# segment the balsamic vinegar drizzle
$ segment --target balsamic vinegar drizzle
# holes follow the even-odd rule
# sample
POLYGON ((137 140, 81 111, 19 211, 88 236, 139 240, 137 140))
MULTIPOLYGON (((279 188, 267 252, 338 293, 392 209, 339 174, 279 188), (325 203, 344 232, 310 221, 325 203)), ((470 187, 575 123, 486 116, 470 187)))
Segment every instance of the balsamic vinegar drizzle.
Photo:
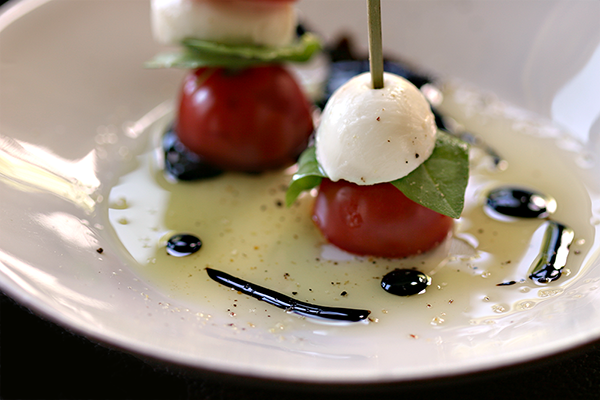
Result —
POLYGON ((572 229, 554 221, 548 221, 539 255, 534 264, 529 278, 537 283, 542 284, 548 283, 559 278, 566 263, 569 252, 569 247, 572 243, 574 239, 574 232, 572 229))
POLYGON ((294 299, 288 296, 235 277, 221 271, 210 268, 205 268, 210 278, 223 285, 229 287, 249 296, 268 303, 276 307, 304 316, 321 318, 340 321, 354 322, 358 322, 366 319, 370 313, 370 310, 365 310, 331 307, 314 305, 294 299))
MULTIPOLYGON (((539 253, 531 268, 530 279, 539 284, 545 284, 556 280, 562 275, 562 271, 565 266, 569 252, 569 248, 573 241, 575 235, 572 229, 562 224, 548 219, 546 223, 546 227, 539 253)), ((507 187, 501 187, 491 191, 488 195, 486 206, 494 212, 506 216, 531 219, 547 219, 556 209, 556 202, 550 197, 524 189, 507 187)), ((508 286, 517 282, 511 281, 498 284, 498 286, 508 286)))

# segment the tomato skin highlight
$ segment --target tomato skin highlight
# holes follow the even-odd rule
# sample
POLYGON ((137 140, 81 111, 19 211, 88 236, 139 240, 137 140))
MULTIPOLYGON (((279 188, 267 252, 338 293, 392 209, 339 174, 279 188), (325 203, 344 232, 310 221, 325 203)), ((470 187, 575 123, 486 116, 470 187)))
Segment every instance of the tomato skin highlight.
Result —
POLYGON ((287 70, 277 64, 236 70, 210 67, 197 69, 187 74, 183 82, 175 130, 181 142, 190 150, 199 155, 208 163, 226 170, 256 172, 292 165, 308 143, 308 139, 313 130, 312 107, 297 82, 287 70))
POLYGON ((389 183, 363 186, 341 180, 336 182, 326 179, 322 179, 313 209, 313 220, 328 241, 339 248, 354 254, 391 258, 401 258, 421 253, 433 249, 445 239, 453 226, 453 219, 424 207, 407 198, 403 193, 389 183))

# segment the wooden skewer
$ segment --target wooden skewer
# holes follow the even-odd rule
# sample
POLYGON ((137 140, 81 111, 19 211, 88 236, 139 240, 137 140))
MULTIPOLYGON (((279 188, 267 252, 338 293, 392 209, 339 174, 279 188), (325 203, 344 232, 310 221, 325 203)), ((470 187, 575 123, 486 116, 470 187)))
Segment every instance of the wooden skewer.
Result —
POLYGON ((382 42, 381 19, 381 13, 380 0, 367 0, 368 16, 369 57, 372 85, 374 89, 378 89, 383 88, 384 84, 383 79, 383 57, 382 42))

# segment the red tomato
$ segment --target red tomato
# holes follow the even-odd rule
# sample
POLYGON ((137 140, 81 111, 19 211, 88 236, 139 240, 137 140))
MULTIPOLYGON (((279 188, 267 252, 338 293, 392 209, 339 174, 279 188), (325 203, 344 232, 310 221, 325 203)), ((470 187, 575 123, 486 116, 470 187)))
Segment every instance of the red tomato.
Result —
POLYGON ((417 254, 430 250, 442 242, 447 236, 453 224, 452 218, 435 212, 416 203, 409 199, 391 184, 387 183, 366 186, 362 186, 340 180, 335 183, 325 178, 320 185, 313 212, 313 219, 328 241, 342 249, 355 254, 392 258, 399 258, 417 254))
POLYGON ((175 129, 181 142, 192 151, 203 157, 208 163, 223 169, 254 172, 291 165, 305 148, 313 129, 311 105, 295 80, 287 70, 280 66, 270 65, 237 70, 218 68, 201 68, 190 72, 184 79, 175 129))

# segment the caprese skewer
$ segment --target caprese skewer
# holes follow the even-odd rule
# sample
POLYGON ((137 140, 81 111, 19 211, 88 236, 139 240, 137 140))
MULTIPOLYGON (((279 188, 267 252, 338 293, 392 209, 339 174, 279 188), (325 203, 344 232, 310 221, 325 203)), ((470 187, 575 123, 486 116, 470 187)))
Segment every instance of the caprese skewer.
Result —
POLYGON ((313 106, 294 77, 283 64, 287 62, 307 61, 320 47, 319 41, 310 33, 296 38, 297 21, 294 1, 286 0, 152 0, 152 19, 154 36, 159 43, 180 45, 177 52, 159 55, 147 65, 151 67, 176 67, 189 69, 181 88, 173 130, 184 147, 198 156, 204 162, 224 170, 256 172, 292 165, 305 148, 313 131, 312 110, 313 106))

